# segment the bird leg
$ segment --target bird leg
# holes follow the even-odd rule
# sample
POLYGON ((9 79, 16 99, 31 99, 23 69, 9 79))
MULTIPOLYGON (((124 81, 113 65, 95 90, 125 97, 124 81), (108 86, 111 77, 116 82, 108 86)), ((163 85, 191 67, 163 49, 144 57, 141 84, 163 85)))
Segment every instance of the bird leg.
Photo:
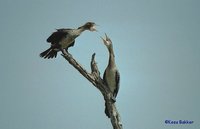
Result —
POLYGON ((62 51, 63 55, 67 55, 68 53, 66 50, 61 48, 61 53, 62 51))
POLYGON ((61 47, 61 51, 64 57, 65 56, 72 57, 72 56, 66 49, 62 49, 61 47))

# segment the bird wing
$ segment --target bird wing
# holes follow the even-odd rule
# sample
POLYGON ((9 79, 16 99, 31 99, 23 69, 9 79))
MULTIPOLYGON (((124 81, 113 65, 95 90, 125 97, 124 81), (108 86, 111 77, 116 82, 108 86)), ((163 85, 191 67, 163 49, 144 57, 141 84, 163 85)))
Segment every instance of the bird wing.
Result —
POLYGON ((75 40, 66 48, 65 49, 67 52, 68 50, 68 48, 74 46, 75 42, 75 40))
POLYGON ((68 34, 67 30, 66 32, 67 29, 58 29, 57 31, 53 33, 48 37, 47 42, 52 43, 50 44, 55 44, 61 41, 62 39, 63 38, 67 36, 68 34))
MULTIPOLYGON (((116 98, 117 95, 120 87, 120 74, 118 70, 116 70, 116 74, 115 78, 116 82, 116 89, 114 91, 113 96, 116 98)), ((106 78, 106 69, 103 76, 104 83, 107 85, 108 85, 106 78)))
POLYGON ((103 76, 104 83, 107 85, 106 76, 106 71, 105 69, 103 76))
POLYGON ((75 42, 75 39, 68 47, 68 48, 74 46, 75 42))
POLYGON ((118 70, 116 72, 116 88, 114 92, 114 97, 116 98, 117 95, 120 87, 120 74, 118 70))

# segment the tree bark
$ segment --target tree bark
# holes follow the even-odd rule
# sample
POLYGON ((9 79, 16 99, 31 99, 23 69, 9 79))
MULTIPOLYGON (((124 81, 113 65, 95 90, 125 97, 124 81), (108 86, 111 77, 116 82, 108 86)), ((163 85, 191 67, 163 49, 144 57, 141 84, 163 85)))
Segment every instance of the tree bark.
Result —
POLYGON ((91 63, 90 61, 91 69, 91 73, 89 73, 75 60, 71 54, 67 53, 61 55, 76 69, 89 81, 101 92, 107 105, 110 116, 111 123, 113 127, 113 129, 123 129, 122 126, 122 121, 121 123, 120 115, 116 107, 114 102, 113 104, 112 95, 112 94, 108 87, 108 86, 105 85, 102 78, 100 77, 100 73, 98 69, 97 63, 95 61, 95 52, 92 56, 91 63))

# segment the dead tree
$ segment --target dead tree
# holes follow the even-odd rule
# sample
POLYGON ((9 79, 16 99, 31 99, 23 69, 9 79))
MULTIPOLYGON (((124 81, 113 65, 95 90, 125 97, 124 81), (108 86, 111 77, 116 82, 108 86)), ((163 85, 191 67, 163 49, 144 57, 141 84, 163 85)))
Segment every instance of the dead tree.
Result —
POLYGON ((66 54, 62 54, 63 57, 76 69, 89 81, 101 92, 103 96, 105 101, 106 101, 108 109, 110 115, 110 119, 113 127, 113 129, 123 129, 122 124, 120 117, 120 115, 116 107, 114 102, 113 104, 112 94, 109 88, 104 84, 103 80, 100 76, 100 73, 98 69, 97 63, 95 61, 95 52, 92 56, 90 64, 91 66, 91 73, 87 72, 73 57, 71 54, 67 53, 66 54))

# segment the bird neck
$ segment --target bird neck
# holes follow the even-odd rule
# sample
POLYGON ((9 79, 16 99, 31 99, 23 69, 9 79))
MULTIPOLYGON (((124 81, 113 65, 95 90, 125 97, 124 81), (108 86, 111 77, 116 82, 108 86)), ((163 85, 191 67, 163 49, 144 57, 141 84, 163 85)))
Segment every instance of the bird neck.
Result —
POLYGON ((86 30, 84 26, 81 26, 80 28, 79 26, 77 30, 81 33, 86 30))
POLYGON ((108 47, 109 55, 109 62, 108 67, 115 67, 116 66, 115 63, 115 57, 113 49, 113 46, 112 45, 108 47))
POLYGON ((82 27, 78 27, 80 28, 74 29, 72 30, 70 34, 72 34, 70 35, 74 37, 72 38, 75 38, 79 36, 83 31, 84 31, 86 30, 82 27))

